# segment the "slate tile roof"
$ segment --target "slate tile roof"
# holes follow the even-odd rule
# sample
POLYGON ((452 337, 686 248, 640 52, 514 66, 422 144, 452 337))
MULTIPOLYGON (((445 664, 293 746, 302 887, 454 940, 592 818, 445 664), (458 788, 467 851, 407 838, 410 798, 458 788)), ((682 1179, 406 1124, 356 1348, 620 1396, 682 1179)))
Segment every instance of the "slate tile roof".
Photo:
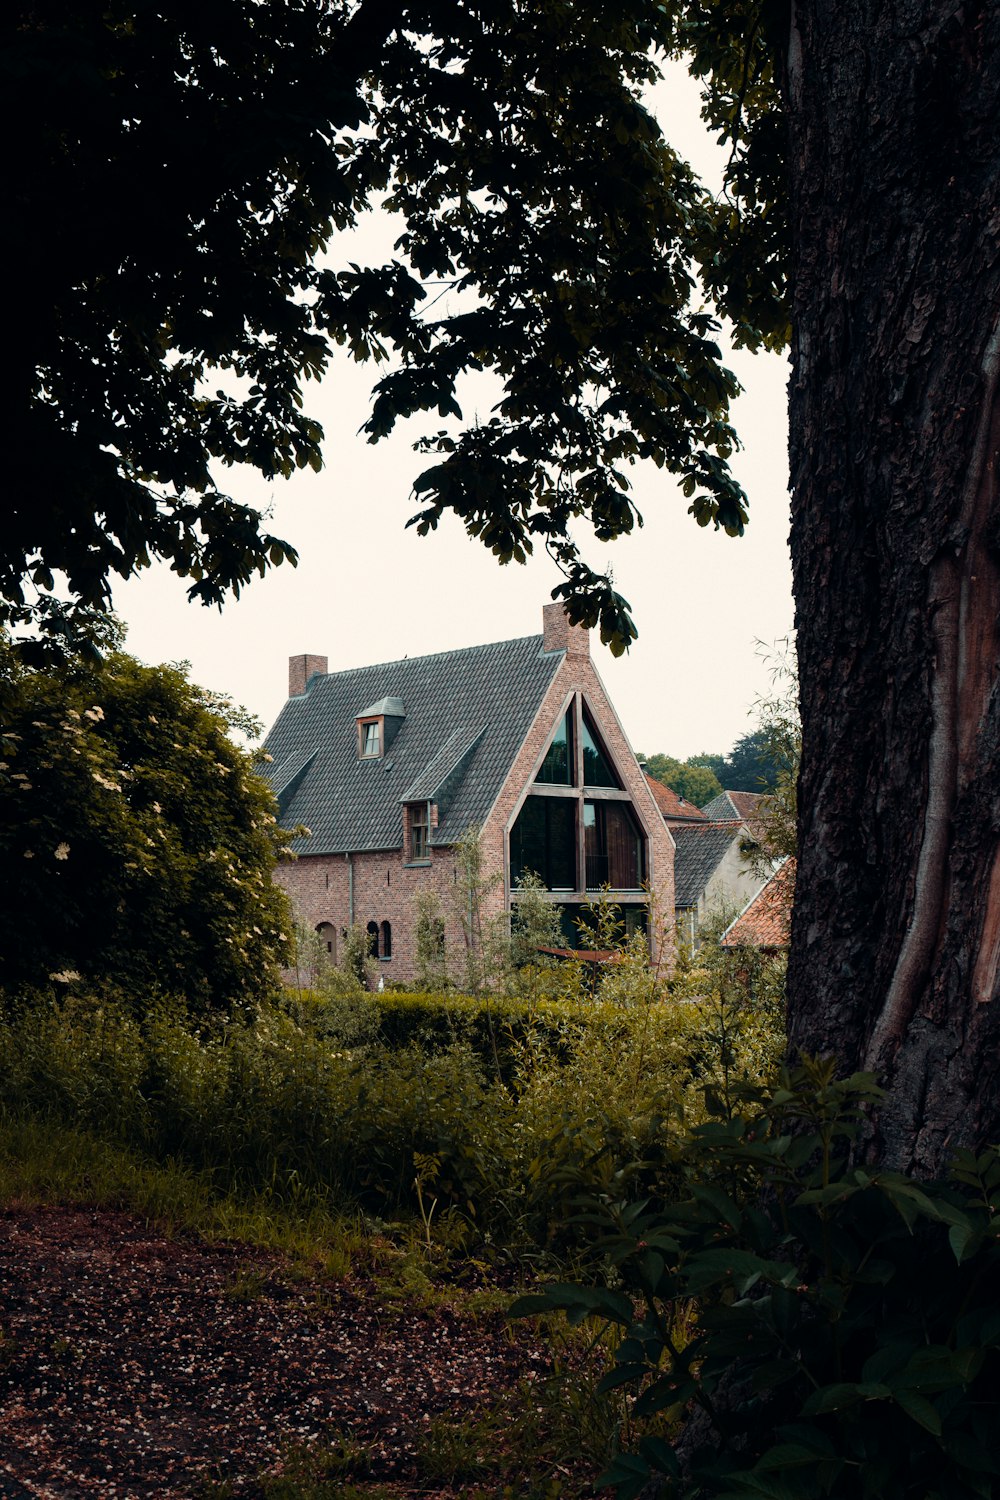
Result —
POLYGON ((674 820, 682 822, 694 821, 699 822, 704 821, 706 815, 692 803, 684 798, 645 771, 646 780, 650 790, 665 821, 669 824, 674 820))
POLYGON ((485 820, 565 653, 543 651, 543 636, 533 636, 313 677, 305 694, 288 699, 264 745, 274 760, 264 768, 274 790, 282 792, 281 817, 285 826, 306 825, 313 835, 292 845, 299 854, 325 854, 402 848, 402 801, 445 794, 438 827, 432 831, 432 845, 453 844, 469 826, 485 820), (404 715, 398 733, 382 758, 360 759, 357 752, 357 716, 386 699, 401 699, 404 715))
POLYGON ((795 858, 788 858, 723 934, 720 942, 723 947, 751 946, 768 949, 786 949, 790 940, 790 925, 796 866, 795 858))
POLYGON ((486 732, 486 726, 471 726, 463 725, 456 728, 448 737, 441 749, 402 795, 401 802, 428 800, 447 803, 451 800, 445 795, 445 789, 457 789, 471 756, 486 732))
POLYGON ((711 822, 673 827, 671 831, 676 844, 675 863, 675 906, 679 908, 695 906, 717 867, 733 844, 740 836, 742 824, 735 821, 711 822))
POLYGON ((736 819, 746 823, 753 818, 764 794, 744 791, 723 791, 701 809, 706 817, 716 821, 736 819))

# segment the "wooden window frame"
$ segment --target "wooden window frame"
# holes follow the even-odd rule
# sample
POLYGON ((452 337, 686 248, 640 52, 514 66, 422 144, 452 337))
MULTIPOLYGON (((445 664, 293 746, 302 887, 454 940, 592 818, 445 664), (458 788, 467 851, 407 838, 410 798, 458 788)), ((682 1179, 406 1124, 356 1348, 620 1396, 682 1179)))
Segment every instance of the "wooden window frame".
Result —
POLYGON ((384 720, 380 717, 361 718, 357 720, 358 732, 358 758, 375 760, 383 758, 384 746, 384 720), (377 749, 373 751, 366 749, 369 729, 375 727, 377 738, 377 749))

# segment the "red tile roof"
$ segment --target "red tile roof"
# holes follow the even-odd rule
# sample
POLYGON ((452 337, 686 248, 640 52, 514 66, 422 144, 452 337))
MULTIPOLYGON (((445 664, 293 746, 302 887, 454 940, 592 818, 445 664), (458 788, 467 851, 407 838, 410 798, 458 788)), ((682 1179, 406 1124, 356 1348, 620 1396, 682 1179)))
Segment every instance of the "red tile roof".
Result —
POLYGON ((646 780, 663 817, 668 824, 672 821, 683 822, 702 820, 705 816, 695 805, 687 801, 673 790, 645 772, 646 780))
POLYGON ((762 794, 748 791, 730 791, 726 793, 736 809, 738 816, 745 822, 750 821, 754 816, 762 799, 762 794))
POLYGON ((790 939, 790 921, 795 879, 796 862, 794 858, 788 858, 721 937, 721 947, 728 948, 750 946, 766 949, 787 949, 790 939))

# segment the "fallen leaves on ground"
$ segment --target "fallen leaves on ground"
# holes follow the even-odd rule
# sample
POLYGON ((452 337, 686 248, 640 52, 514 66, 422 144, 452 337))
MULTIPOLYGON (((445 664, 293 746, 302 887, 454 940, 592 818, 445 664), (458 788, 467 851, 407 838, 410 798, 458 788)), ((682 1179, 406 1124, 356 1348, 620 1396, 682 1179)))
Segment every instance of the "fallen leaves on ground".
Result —
POLYGON ((130 1497, 197 1495, 212 1480, 227 1480, 233 1495, 255 1494, 258 1475, 281 1470, 282 1453, 326 1442, 333 1430, 364 1447, 367 1477, 408 1492, 422 1435, 437 1416, 468 1417, 496 1405, 548 1362, 545 1348, 523 1326, 512 1332, 499 1314, 470 1320, 449 1309, 387 1304, 371 1281, 324 1282, 289 1278, 280 1258, 244 1247, 167 1237, 125 1213, 41 1207, 0 1212, 0 1495, 59 1500, 77 1496, 130 1497))

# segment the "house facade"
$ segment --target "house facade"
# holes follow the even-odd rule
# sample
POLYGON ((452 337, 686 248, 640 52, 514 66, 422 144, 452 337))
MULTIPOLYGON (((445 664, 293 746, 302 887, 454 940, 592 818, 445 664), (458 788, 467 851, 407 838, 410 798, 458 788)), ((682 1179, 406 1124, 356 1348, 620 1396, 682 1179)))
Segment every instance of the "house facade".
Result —
POLYGON ((560 604, 544 606, 542 635, 334 673, 319 655, 290 658, 288 700, 266 742, 269 776, 284 827, 307 826, 311 834, 293 841, 294 862, 279 867, 275 876, 289 893, 299 920, 318 932, 335 960, 347 926, 362 925, 385 978, 411 982, 417 977, 417 924, 422 895, 437 897, 445 955, 458 970, 465 942, 454 896, 460 880, 455 847, 469 829, 478 829, 487 916, 516 908, 518 882, 531 872, 543 881, 544 898, 560 908, 566 946, 577 946, 575 918, 605 888, 629 926, 644 925, 651 891, 661 912, 674 910, 672 839, 591 659, 588 632, 570 625, 560 604))

